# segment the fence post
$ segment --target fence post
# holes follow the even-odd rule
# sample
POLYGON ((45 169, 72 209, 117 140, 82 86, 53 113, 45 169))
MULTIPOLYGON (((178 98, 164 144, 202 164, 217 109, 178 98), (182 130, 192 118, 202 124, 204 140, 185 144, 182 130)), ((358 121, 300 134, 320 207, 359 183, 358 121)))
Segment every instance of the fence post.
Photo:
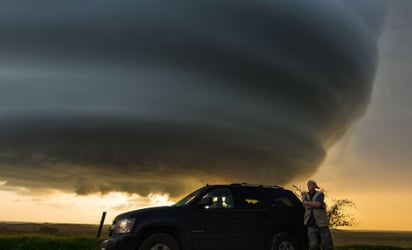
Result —
POLYGON ((96 238, 100 238, 101 233, 104 223, 104 221, 106 216, 106 212, 105 210, 102 214, 102 215, 100 223, 97 234, 96 238))

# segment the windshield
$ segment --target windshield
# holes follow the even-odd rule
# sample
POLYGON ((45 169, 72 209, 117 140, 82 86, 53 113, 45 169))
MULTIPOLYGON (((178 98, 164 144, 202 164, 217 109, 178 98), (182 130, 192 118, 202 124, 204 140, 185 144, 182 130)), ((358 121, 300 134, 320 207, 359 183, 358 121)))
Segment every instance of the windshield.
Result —
POLYGON ((190 203, 203 189, 204 188, 201 188, 191 193, 176 203, 174 206, 184 206, 190 203))

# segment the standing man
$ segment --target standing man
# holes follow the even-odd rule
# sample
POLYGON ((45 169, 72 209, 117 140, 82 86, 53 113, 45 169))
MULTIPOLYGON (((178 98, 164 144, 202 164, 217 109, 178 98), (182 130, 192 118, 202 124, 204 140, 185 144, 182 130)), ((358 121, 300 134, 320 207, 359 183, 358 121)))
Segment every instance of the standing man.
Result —
POLYGON ((308 233, 308 237, 310 250, 320 250, 321 245, 323 250, 327 250, 334 249, 333 242, 329 227, 329 219, 326 212, 326 207, 324 201, 324 193, 315 190, 319 188, 317 184, 314 180, 310 180, 307 182, 308 192, 304 193, 303 202, 305 209, 304 223, 307 227, 308 233))

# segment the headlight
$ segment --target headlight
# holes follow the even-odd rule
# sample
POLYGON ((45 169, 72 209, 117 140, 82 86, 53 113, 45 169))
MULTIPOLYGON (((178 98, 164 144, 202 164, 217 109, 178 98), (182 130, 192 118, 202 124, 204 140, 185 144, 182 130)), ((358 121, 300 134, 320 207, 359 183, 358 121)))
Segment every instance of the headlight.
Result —
POLYGON ((116 222, 116 226, 115 231, 116 234, 125 233, 130 233, 133 227, 135 222, 135 218, 125 218, 127 219, 122 219, 116 222))

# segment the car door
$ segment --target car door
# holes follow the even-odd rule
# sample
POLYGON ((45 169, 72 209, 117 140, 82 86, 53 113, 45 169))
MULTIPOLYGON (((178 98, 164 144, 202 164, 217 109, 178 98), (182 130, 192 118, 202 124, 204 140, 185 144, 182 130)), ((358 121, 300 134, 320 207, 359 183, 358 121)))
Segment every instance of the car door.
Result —
POLYGON ((196 219, 193 223, 194 226, 192 232, 193 246, 195 250, 221 250, 238 249, 239 244, 235 241, 236 239, 233 235, 234 228, 238 226, 238 221, 239 217, 233 215, 233 211, 235 207, 234 201, 231 189, 227 187, 218 187, 210 190, 202 197, 202 200, 209 199, 210 202, 205 205, 198 206, 196 219))
POLYGON ((264 249, 264 227, 260 223, 262 216, 266 214, 267 208, 263 195, 257 188, 251 187, 243 187, 242 186, 234 188, 235 200, 236 206, 231 216, 238 218, 232 222, 237 225, 235 225, 232 233, 236 236, 236 240, 240 245, 238 249, 251 250, 257 250, 264 249))

